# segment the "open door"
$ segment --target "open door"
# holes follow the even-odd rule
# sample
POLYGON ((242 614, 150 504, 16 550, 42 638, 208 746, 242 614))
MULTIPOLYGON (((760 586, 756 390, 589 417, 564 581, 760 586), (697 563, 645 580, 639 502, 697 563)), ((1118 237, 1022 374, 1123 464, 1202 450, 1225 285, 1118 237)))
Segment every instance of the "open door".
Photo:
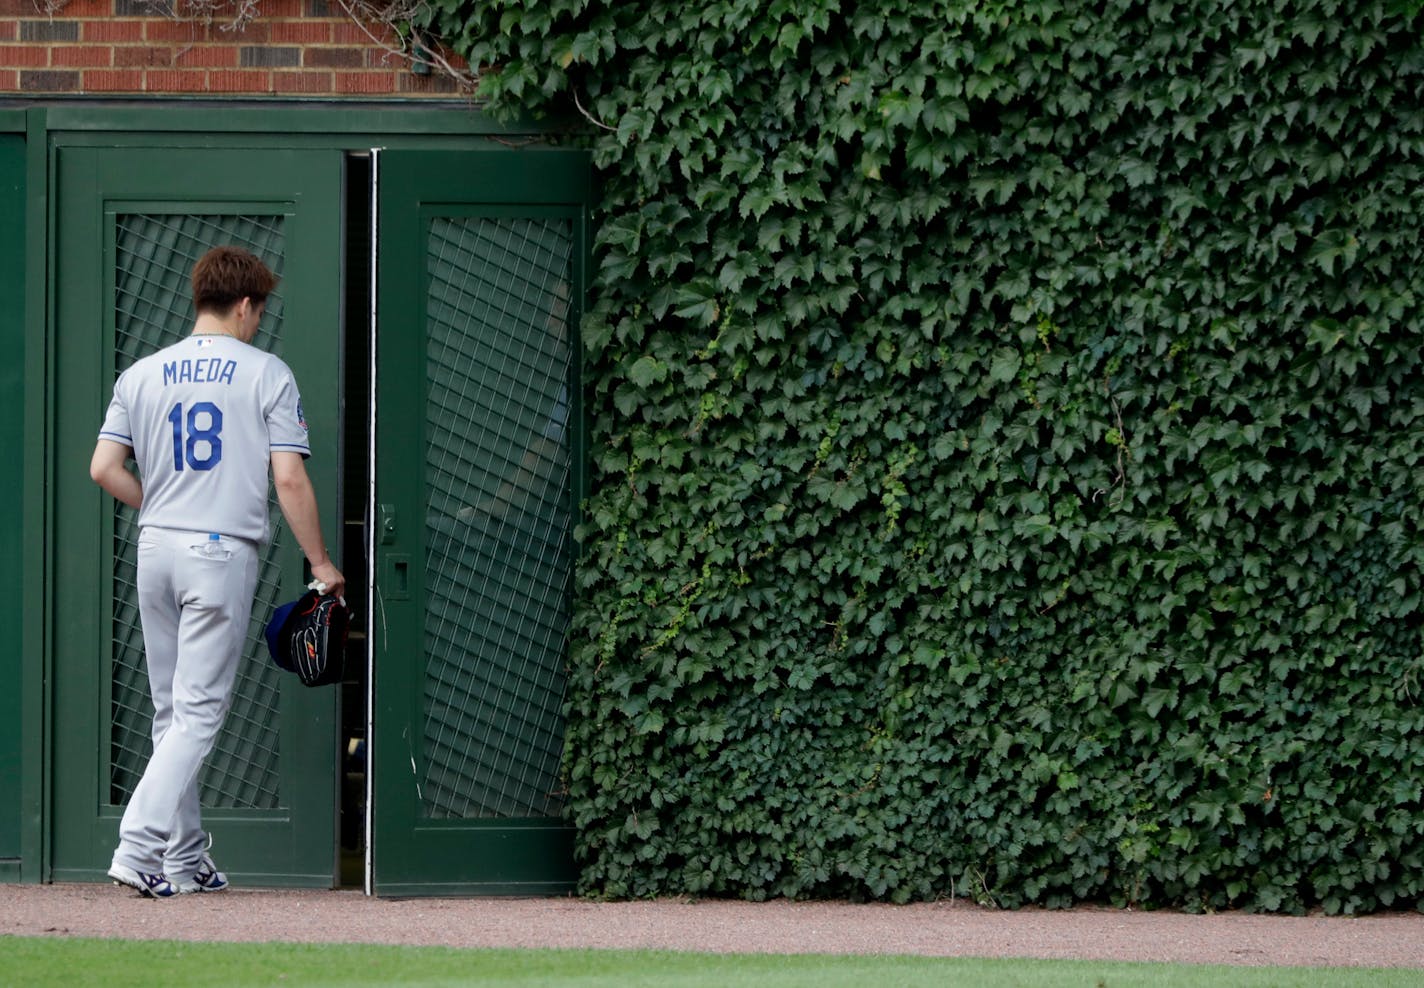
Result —
MULTIPOLYGON (((322 506, 324 531, 337 534, 342 190, 342 157, 338 152, 243 149, 68 147, 57 150, 57 247, 55 256, 54 545, 55 646, 52 879, 105 880, 122 810, 151 753, 149 700, 135 585, 136 513, 104 494, 88 478, 87 465, 117 374, 137 359, 189 333, 193 317, 188 277, 193 263, 210 247, 228 242, 253 249, 282 278, 255 343, 287 360, 301 384, 315 452, 309 466, 322 506)), ((215 859, 239 884, 332 886, 336 868, 337 692, 306 689, 271 666, 260 631, 274 604, 302 592, 304 559, 273 502, 273 540, 262 549, 258 588, 232 709, 202 777, 204 824, 215 837, 215 859)))
POLYGON ((376 154, 373 476, 369 555, 372 562, 368 891, 378 894, 536 894, 568 890, 574 883, 571 828, 562 819, 563 706, 576 516, 581 473, 578 320, 584 285, 589 161, 581 151, 382 151, 376 154))

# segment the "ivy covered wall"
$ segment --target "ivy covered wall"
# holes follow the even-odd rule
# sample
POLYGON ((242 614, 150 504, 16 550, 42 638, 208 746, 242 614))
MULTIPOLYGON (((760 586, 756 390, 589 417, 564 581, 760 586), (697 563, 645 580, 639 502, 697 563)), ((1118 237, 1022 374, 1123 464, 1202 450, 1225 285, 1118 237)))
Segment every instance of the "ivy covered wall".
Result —
POLYGON ((844 897, 902 900, 958 895, 1006 906, 1100 900, 1151 906, 1359 912, 1424 902, 1424 627, 1420 490, 1424 485, 1424 327, 1416 284, 1424 267, 1424 52, 1418 3, 1368 0, 852 2, 848 0, 447 0, 433 23, 485 75, 484 93, 502 113, 584 112, 604 187, 585 340, 593 452, 572 652, 567 770, 586 893, 844 897))

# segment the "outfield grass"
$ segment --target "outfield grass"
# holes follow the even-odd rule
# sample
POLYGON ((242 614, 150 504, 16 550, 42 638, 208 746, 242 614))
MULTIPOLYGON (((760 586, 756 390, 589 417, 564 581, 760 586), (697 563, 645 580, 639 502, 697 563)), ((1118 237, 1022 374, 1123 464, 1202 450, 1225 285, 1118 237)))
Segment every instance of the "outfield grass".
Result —
POLYGON ((439 986, 490 985, 604 988, 748 988, 763 986, 798 988, 927 988, 960 985, 990 988, 1116 988, 1128 986, 1316 988, 1320 986, 1424 986, 1424 971, 1329 968, 1258 968, 1118 962, 960 959, 807 955, 731 955, 645 951, 579 950, 476 950, 358 945, 245 944, 18 937, 0 937, 0 986, 103 986, 144 988, 166 983, 195 987, 252 988, 256 986, 439 986))

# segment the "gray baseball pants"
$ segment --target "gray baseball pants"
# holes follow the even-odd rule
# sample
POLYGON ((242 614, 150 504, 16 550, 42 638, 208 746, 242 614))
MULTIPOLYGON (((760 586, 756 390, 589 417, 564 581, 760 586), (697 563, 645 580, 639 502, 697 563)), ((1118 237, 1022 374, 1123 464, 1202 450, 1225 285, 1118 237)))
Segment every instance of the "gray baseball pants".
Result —
POLYGON ((201 821, 197 776, 225 720, 249 623, 258 570, 257 548, 253 543, 224 536, 213 551, 208 548, 208 533, 146 527, 140 532, 136 580, 153 712, 153 753, 123 815, 113 862, 142 872, 163 874, 174 884, 189 880, 199 868, 209 840, 201 821))

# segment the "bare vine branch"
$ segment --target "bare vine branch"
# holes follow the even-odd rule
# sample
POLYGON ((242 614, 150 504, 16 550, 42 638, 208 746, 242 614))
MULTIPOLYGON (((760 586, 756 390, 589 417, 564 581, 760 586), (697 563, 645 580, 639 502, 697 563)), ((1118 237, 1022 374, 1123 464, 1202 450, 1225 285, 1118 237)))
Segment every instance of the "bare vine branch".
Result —
MULTIPOLYGON (((174 20, 198 22, 209 28, 217 21, 220 31, 240 32, 261 15, 260 0, 141 0, 153 13, 174 20)), ((69 0, 35 0, 60 7, 69 0)))
MULTIPOLYGON (((261 0, 141 0, 154 14, 174 20, 184 20, 200 22, 206 27, 220 19, 224 22, 219 25, 220 30, 236 32, 241 31, 261 14, 260 7, 261 0)), ((68 5, 69 0, 31 0, 36 11, 52 17, 68 5)))
POLYGON ((385 51, 387 59, 399 58, 414 66, 425 66, 454 81, 461 92, 472 95, 479 81, 473 71, 456 66, 445 55, 440 45, 433 43, 413 26, 429 8, 423 0, 336 0, 337 4, 348 17, 359 26, 373 45, 385 51), (378 35, 371 25, 384 25, 390 32, 378 35), (401 45, 391 45, 390 36, 401 39, 401 45), (409 34, 402 34, 402 26, 409 34))
POLYGON ((576 107, 582 116, 591 123, 610 132, 616 132, 617 128, 609 125, 594 117, 584 108, 579 98, 577 87, 570 87, 576 107))

